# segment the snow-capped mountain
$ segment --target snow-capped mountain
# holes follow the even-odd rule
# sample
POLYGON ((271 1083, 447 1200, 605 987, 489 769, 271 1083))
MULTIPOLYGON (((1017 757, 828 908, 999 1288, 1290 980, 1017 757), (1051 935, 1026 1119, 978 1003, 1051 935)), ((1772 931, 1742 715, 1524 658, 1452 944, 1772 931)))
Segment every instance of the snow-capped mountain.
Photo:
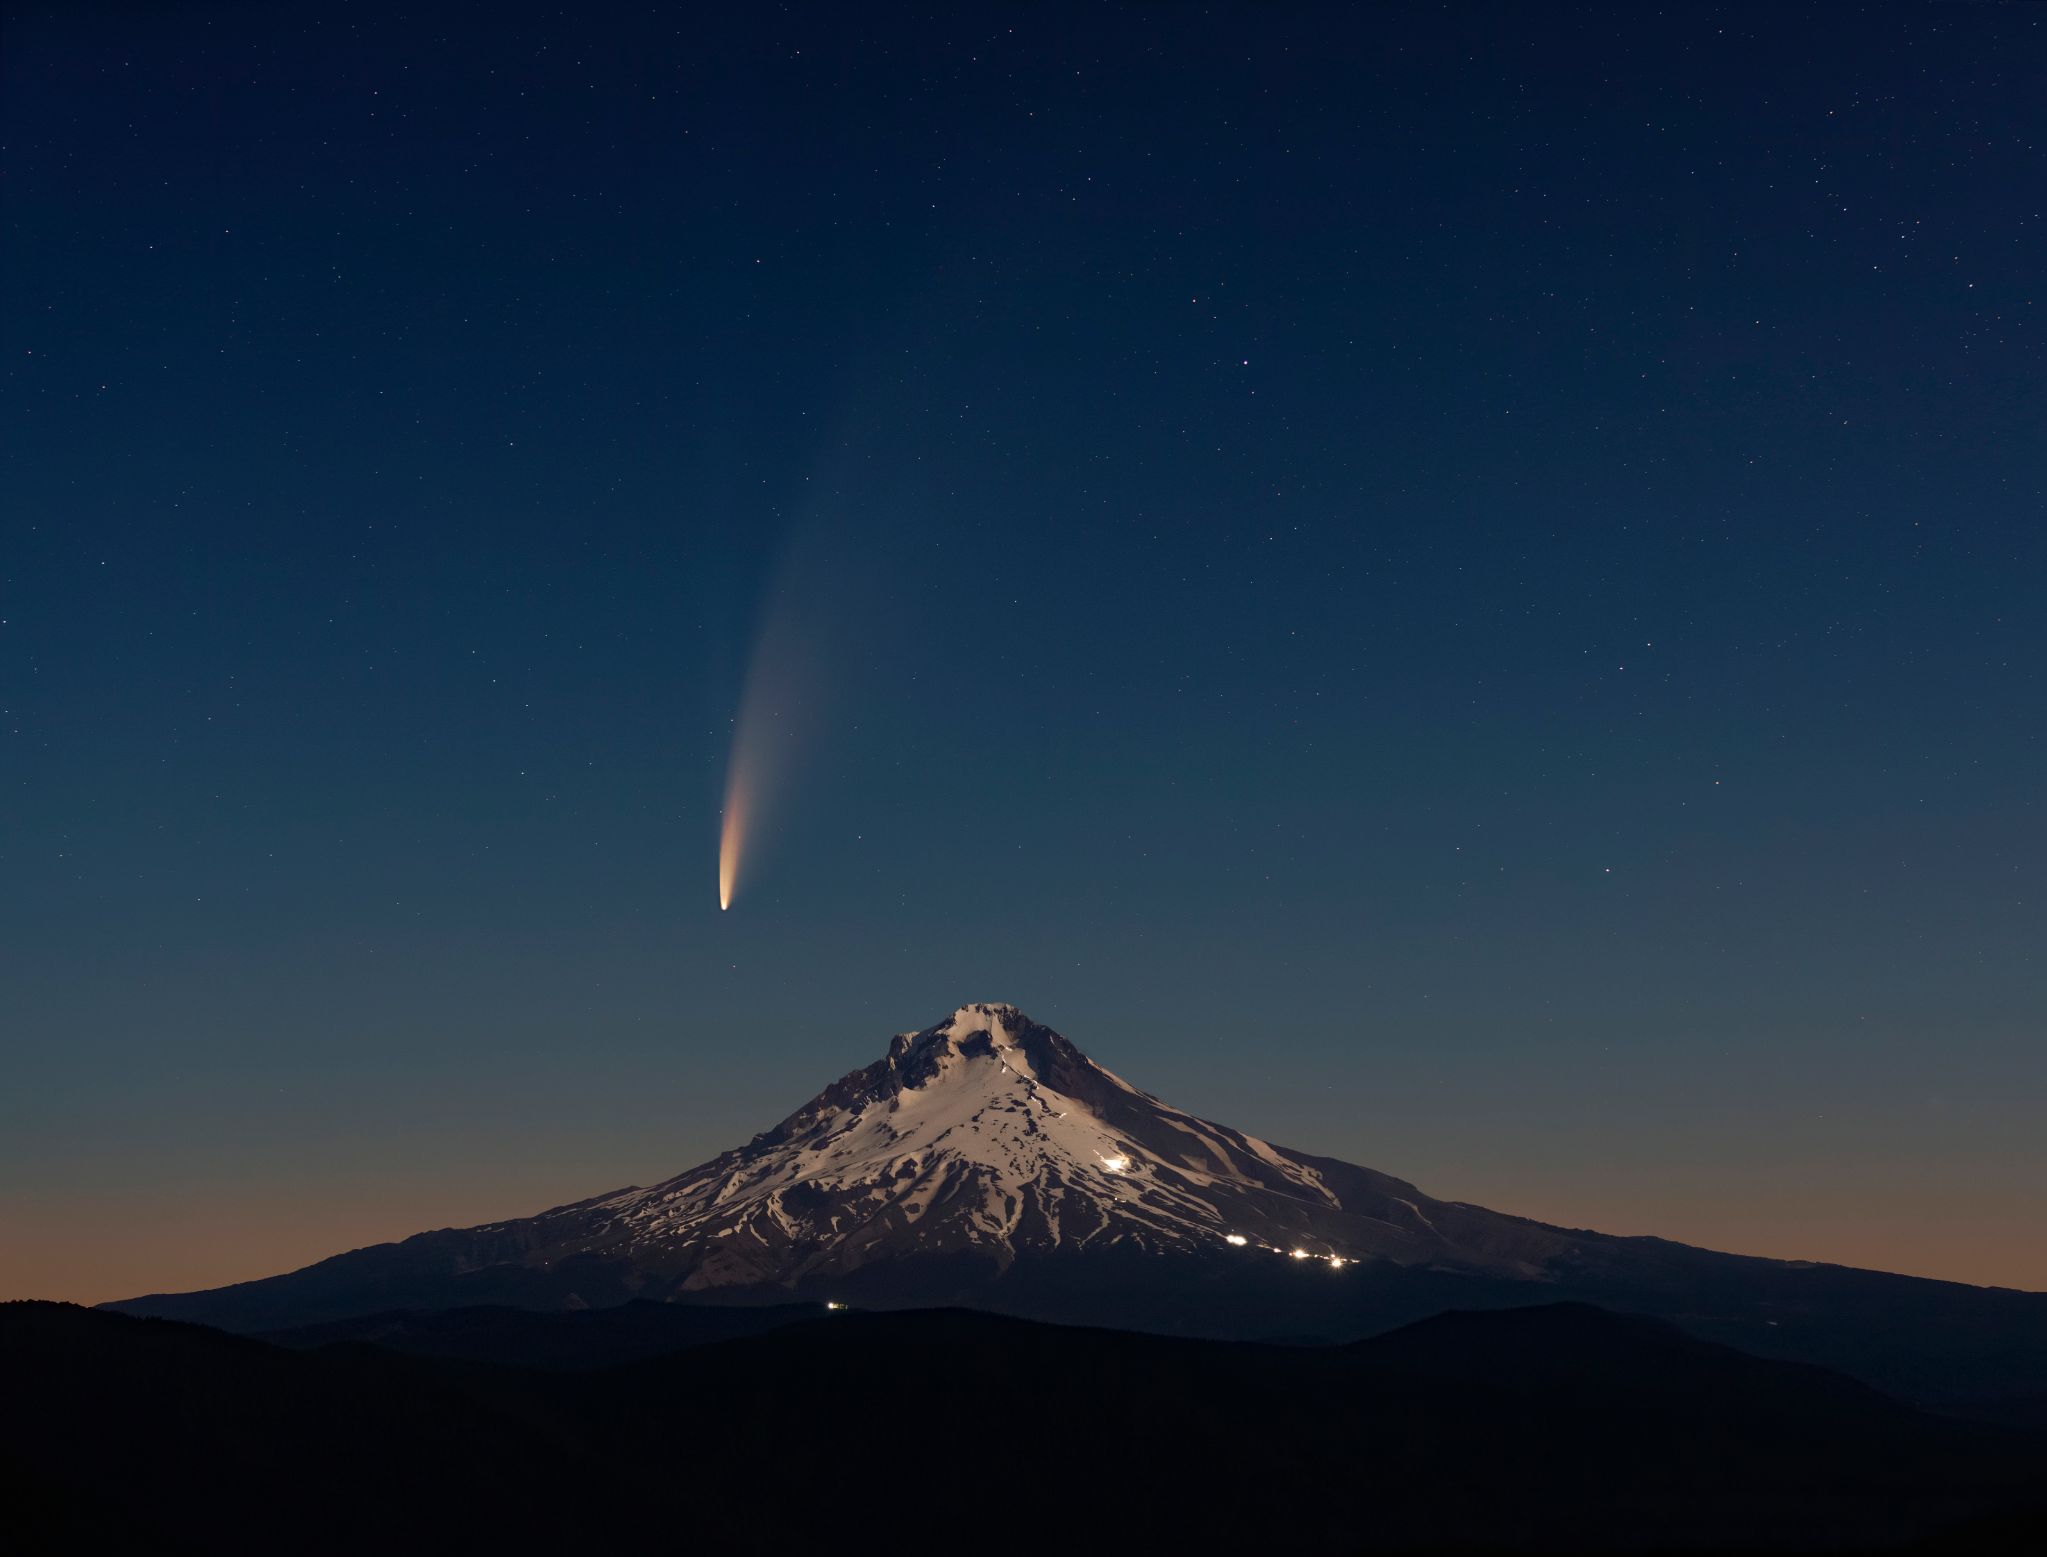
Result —
POLYGON ((965 1004, 923 1031, 896 1035, 881 1058, 835 1082, 768 1132, 681 1175, 505 1222, 433 1232, 344 1254, 284 1275, 205 1292, 139 1297, 110 1307, 258 1332, 397 1310, 504 1304, 537 1309, 605 1306, 637 1299, 731 1303, 824 1299, 888 1307, 963 1303, 1033 1317, 1209 1335, 1353 1338, 1453 1307, 1495 1307, 1572 1298, 1668 1317, 1709 1338, 1831 1365, 1903 1388, 1927 1379, 2047 1377, 2047 1298, 1834 1267, 1723 1254, 1655 1239, 1564 1229, 1426 1195, 1412 1184, 1376 1171, 1288 1149, 1176 1109, 1097 1065, 1064 1037, 1006 1004, 965 1004))
POLYGON ((1344 1270, 1368 1262, 1531 1279, 1571 1244, 1572 1234, 1477 1208, 1433 1200, 1409 1183, 1370 1170, 1294 1152, 1172 1107, 1099 1066, 1064 1037, 1007 1004, 974 1003, 917 1032, 896 1034, 882 1058, 845 1076, 754 1140, 660 1184, 619 1190, 513 1221, 432 1233, 340 1256, 292 1274, 205 1293, 134 1300, 126 1310, 209 1318, 245 1327, 326 1319, 373 1306, 441 1306, 457 1298, 548 1306, 690 1296, 755 1298, 826 1290, 857 1274, 863 1295, 960 1297, 960 1281, 1000 1275, 1039 1256, 1192 1257, 1229 1260, 1280 1257, 1344 1270), (923 1273, 949 1261, 945 1284, 935 1289, 923 1273))
POLYGON ((1001 1270, 1031 1252, 1115 1250, 1182 1253, 1254 1248, 1340 1264, 1370 1258, 1531 1273, 1544 1238, 1473 1225, 1467 1208, 1439 1206, 1409 1184, 1366 1171, 1304 1157, 1169 1106, 1099 1066, 1060 1035, 1006 1004, 969 1004, 924 1031, 897 1035, 882 1059, 842 1079, 750 1144, 651 1188, 634 1188, 553 1214, 560 1227, 542 1237, 541 1256, 610 1255, 657 1268, 682 1291, 796 1282, 893 1258, 938 1253, 979 1255, 1001 1270))

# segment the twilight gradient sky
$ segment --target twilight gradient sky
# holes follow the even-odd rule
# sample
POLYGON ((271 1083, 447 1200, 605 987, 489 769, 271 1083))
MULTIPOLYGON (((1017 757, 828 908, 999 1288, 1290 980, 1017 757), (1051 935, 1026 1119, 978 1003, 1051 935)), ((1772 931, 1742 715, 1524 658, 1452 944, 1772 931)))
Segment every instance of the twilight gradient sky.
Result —
POLYGON ((2046 17, 2038 6, 885 7, 497 7, 487 27, 423 5, 91 5, 21 6, 0 34, 0 321, 0 1295, 97 1299, 260 1276, 365 1242, 517 1213, 671 1173, 745 1137, 964 999, 1009 999, 1180 1106, 1503 1210, 1735 1249, 2047 1289, 2047 776, 2046 17), (749 655, 769 619, 782 791, 755 828, 734 911, 715 902, 719 802, 749 655))

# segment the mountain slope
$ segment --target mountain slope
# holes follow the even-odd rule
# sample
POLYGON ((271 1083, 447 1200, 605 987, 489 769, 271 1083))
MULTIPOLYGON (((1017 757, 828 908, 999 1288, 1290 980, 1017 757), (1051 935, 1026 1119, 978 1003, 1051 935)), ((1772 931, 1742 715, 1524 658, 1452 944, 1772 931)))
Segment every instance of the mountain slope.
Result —
POLYGON ((493 1303, 532 1308, 603 1306, 634 1300, 760 1302, 837 1297, 883 1307, 965 1303, 1031 1316, 1221 1336, 1354 1338, 1450 1307, 1499 1307, 1571 1297, 1675 1318, 1695 1332, 1761 1352, 1827 1363, 1922 1396, 2047 1385, 2047 1297, 1713 1253, 1657 1240, 1567 1230, 1432 1197, 1385 1173, 1289 1150, 1171 1107, 1101 1068, 1060 1035, 1006 1005, 971 1004, 921 1032, 897 1035, 882 1058, 844 1077, 750 1143, 653 1187, 624 1189, 518 1220, 434 1233, 343 1255, 286 1275, 203 1293, 151 1296, 111 1306, 130 1312, 267 1331, 393 1310, 493 1303))

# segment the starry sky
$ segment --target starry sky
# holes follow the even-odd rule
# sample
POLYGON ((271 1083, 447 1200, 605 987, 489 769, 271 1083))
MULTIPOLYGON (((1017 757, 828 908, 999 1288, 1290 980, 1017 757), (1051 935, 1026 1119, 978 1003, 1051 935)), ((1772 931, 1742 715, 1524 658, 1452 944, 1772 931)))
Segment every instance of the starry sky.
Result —
POLYGON ((1195 1112, 1504 1211, 1733 1249, 2047 1289, 2047 917, 2044 913, 2047 19, 2038 6, 511 6, 131 5, 14 7, 0 37, 0 491, 0 1295, 99 1299, 261 1276, 366 1242, 519 1213, 681 1171, 967 1000, 1014 1000, 1125 1077, 1195 1112), (758 698, 777 769, 730 913, 716 902, 719 816, 742 696, 758 698))

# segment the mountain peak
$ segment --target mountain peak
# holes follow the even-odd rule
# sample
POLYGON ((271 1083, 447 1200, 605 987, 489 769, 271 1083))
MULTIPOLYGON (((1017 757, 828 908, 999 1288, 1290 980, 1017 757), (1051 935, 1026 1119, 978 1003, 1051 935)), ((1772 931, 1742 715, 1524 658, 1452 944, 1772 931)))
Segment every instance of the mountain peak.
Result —
POLYGON ((918 1033, 899 1035, 913 1039, 939 1032, 956 1039, 963 1039, 985 1030, 999 1042, 1007 1042, 1011 1030, 1038 1026, 1015 1005, 1005 1002, 971 1002, 959 1006, 944 1020, 918 1033))
POLYGON ((1006 1002, 970 1002, 957 1008, 950 1019, 954 1024, 988 1018, 999 1020, 1007 1018, 1021 1018, 1028 1020, 1016 1005, 1006 1002))
POLYGON ((978 1070, 981 1061, 1021 1082, 1049 1081, 1049 1073, 1092 1064, 1056 1033, 1029 1018, 1011 1003, 977 1002, 958 1006, 948 1017, 920 1031, 896 1035, 883 1062, 882 1085, 920 1089, 933 1081, 978 1070))
POLYGON ((866 1267, 934 1258, 1006 1271, 1017 1259, 1086 1252, 1313 1262, 1340 1272, 1368 1258, 1445 1268, 1527 1269, 1558 1242, 1552 1231, 1484 1226, 1466 1240, 1466 1213, 1385 1175, 1299 1154, 1176 1108, 1114 1076, 1057 1033, 1006 1002, 967 1002, 922 1031, 895 1034, 883 1056, 839 1078, 770 1130, 671 1179, 449 1236, 476 1241, 474 1263, 554 1273, 606 1269, 632 1294, 678 1296, 728 1289, 793 1291, 842 1282, 866 1267))

